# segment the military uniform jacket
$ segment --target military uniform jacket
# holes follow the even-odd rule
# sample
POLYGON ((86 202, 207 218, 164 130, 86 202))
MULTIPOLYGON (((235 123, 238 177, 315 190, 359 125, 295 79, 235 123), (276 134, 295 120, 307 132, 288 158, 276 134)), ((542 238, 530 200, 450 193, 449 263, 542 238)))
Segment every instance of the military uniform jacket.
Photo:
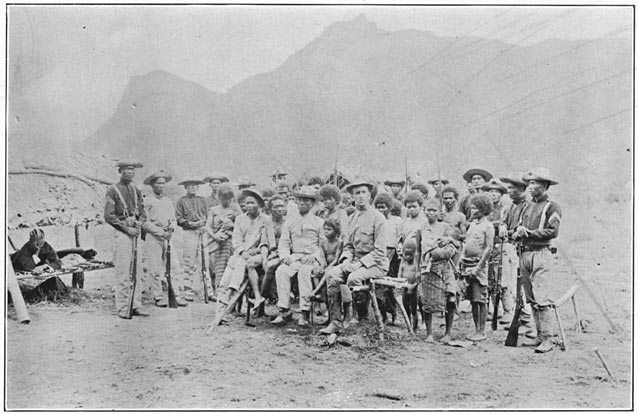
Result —
POLYGON ((121 181, 109 187, 106 193, 106 200, 104 214, 105 221, 116 229, 123 232, 126 226, 125 221, 127 217, 132 217, 143 224, 146 219, 146 215, 141 192, 133 183, 121 181))
POLYGON ((555 202, 548 199, 547 192, 541 196, 532 200, 527 205, 522 214, 521 221, 521 225, 530 230, 529 237, 523 237, 522 240, 523 245, 537 247, 550 246, 550 241, 558 236, 560 222, 561 220, 561 210, 559 205, 555 202))
POLYGON ((185 230, 195 230, 199 228, 189 224, 199 221, 206 221, 207 217, 208 209, 207 201, 203 197, 195 195, 193 196, 186 195, 179 198, 176 204, 176 210, 177 224, 185 230))
POLYGON ((357 210, 351 215, 348 224, 348 234, 344 241, 344 250, 340 259, 359 260, 366 269, 375 266, 384 271, 388 271, 389 263, 386 252, 387 244, 387 222, 384 216, 370 205, 366 210, 361 211, 357 210))

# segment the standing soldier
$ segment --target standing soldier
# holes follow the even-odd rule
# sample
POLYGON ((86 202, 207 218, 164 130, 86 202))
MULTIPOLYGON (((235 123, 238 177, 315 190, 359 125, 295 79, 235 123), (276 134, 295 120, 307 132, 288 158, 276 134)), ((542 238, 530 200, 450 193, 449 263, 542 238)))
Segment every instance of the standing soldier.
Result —
MULTIPOLYGON (((176 204, 176 211, 177 223, 183 230, 183 247, 184 281, 183 286, 184 298, 189 301, 194 301, 194 286, 200 286, 194 283, 194 278, 201 278, 201 258, 198 260, 200 245, 202 237, 204 237, 206 230, 205 226, 207 218, 208 209, 206 199, 196 194, 200 185, 205 183, 200 180, 193 179, 180 182, 179 185, 183 185, 186 190, 186 195, 181 197, 176 204)), ((206 288, 211 300, 214 299, 212 290, 210 277, 205 277, 206 288)), ((204 252, 207 261, 208 259, 208 253, 204 252)))
MULTIPOLYGON (((368 279, 382 277, 387 273, 389 264, 386 252, 387 245, 386 238, 386 220, 382 214, 371 206, 371 194, 374 188, 373 184, 364 180, 356 179, 346 188, 354 197, 356 210, 350 218, 348 226, 348 234, 345 240, 344 250, 339 260, 340 264, 331 269, 328 273, 328 290, 331 320, 330 325, 319 332, 326 334, 336 333, 344 328, 341 318, 341 311, 340 284, 346 283, 350 287, 359 286, 368 279)), ((353 298, 360 303, 362 292, 358 292, 353 298)), ((356 309, 361 313, 362 309, 356 309)))
POLYGON ((522 213, 521 224, 517 226, 513 234, 513 239, 520 242, 521 246, 520 270, 526 298, 531 305, 538 332, 536 340, 522 344, 526 346, 534 346, 537 353, 543 353, 551 351, 553 347, 551 340, 552 334, 552 321, 550 291, 550 270, 553 258, 550 249, 551 240, 558 236, 561 214, 560 206, 555 202, 549 200, 547 192, 550 186, 559 184, 552 179, 549 170, 545 168, 539 168, 526 173, 523 179, 528 185, 528 190, 532 198, 522 213))
MULTIPOLYGON (((146 219, 141 193, 132 182, 136 168, 143 168, 142 164, 135 161, 121 161, 116 165, 121 176, 119 182, 109 187, 106 193, 106 200, 104 213, 105 221, 115 229, 114 240, 114 260, 117 281, 115 289, 115 298, 118 317, 127 318, 127 308, 130 297, 132 284, 131 275, 134 242, 140 235, 142 226, 146 219)), ((141 309, 141 290, 138 286, 133 293, 133 316, 149 316, 149 313, 141 309)), ((142 275, 141 258, 143 254, 137 253, 137 274, 142 275)))
POLYGON ((278 251, 281 264, 276 271, 276 279, 279 314, 271 323, 276 324, 282 324, 293 314, 290 310, 290 295, 291 291, 290 280, 295 274, 298 278, 301 316, 298 322, 298 326, 307 326, 309 322, 310 302, 308 298, 313 290, 311 275, 313 271, 326 266, 325 258, 320 247, 320 240, 323 229, 324 220, 311 213, 313 207, 319 196, 311 186, 303 186, 299 192, 294 194, 298 200, 299 216, 288 219, 284 222, 278 247, 278 251))
POLYGON ((164 187, 172 178, 168 172, 161 170, 144 179, 144 184, 152 186, 153 194, 146 198, 145 208, 147 219, 143 227, 146 234, 144 246, 151 278, 150 285, 155 301, 155 305, 159 307, 165 307, 169 304, 162 290, 161 279, 165 273, 166 267, 166 246, 170 243, 172 253, 171 258, 171 280, 175 293, 178 306, 187 306, 186 302, 181 299, 179 288, 181 284, 182 275, 174 244, 174 237, 173 233, 176 223, 175 210, 169 197, 165 194, 164 187))
POLYGON ((463 173, 463 178, 468 184, 469 194, 466 194, 461 200, 459 204, 459 211, 464 214, 469 221, 471 217, 470 206, 470 199, 473 194, 477 194, 482 186, 493 177, 491 173, 484 169, 480 168, 473 168, 463 173))
MULTIPOLYGON (((527 185, 522 179, 524 173, 520 172, 510 173, 507 177, 501 177, 501 181, 505 183, 510 199, 512 203, 505 213, 503 221, 500 225, 498 232, 500 237, 505 241, 503 249, 503 266, 502 279, 504 308, 506 308, 505 302, 509 301, 513 303, 516 293, 517 276, 519 267, 519 260, 517 256, 516 248, 511 238, 513 233, 520 222, 522 213, 527 203, 525 193, 527 185)), ((520 316, 521 323, 527 325, 529 324, 530 315, 529 304, 522 308, 520 316)), ((511 316, 506 313, 501 320, 501 324, 510 324, 511 316)), ((525 335, 529 337, 535 337, 530 329, 525 335)), ((508 305, 507 308, 513 308, 515 305, 508 305)))
POLYGON ((219 186, 223 183, 228 183, 229 179, 224 175, 219 173, 215 173, 207 177, 202 181, 209 183, 212 191, 210 196, 206 198, 208 208, 215 206, 220 204, 218 193, 219 186))

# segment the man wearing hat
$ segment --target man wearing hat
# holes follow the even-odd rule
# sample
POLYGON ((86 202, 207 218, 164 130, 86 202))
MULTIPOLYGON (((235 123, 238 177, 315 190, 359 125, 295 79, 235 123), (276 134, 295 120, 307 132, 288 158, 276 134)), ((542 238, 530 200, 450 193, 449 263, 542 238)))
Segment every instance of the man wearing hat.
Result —
MULTIPOLYGON (((116 273, 115 300, 119 318, 126 318, 129 299, 131 292, 132 282, 130 273, 134 242, 140 235, 142 226, 146 220, 146 216, 141 192, 132 182, 136 168, 143 168, 142 164, 136 161, 119 161, 117 165, 121 180, 107 189, 104 215, 105 221, 115 229, 113 259, 116 273)), ((133 316, 150 316, 147 312, 142 309, 141 296, 141 290, 138 286, 135 290, 133 298, 133 316)), ((141 262, 142 254, 138 251, 136 264, 138 278, 142 273, 142 267, 141 262)))
POLYGON ((293 314, 290 310, 290 295, 291 289, 290 280, 297 273, 298 280, 301 316, 298 322, 298 326, 307 326, 309 322, 310 302, 308 298, 313 290, 311 275, 315 268, 322 268, 326 266, 325 260, 320 247, 320 238, 322 234, 324 221, 311 212, 315 203, 320 197, 312 186, 303 186, 299 192, 294 193, 299 207, 299 215, 286 220, 283 225, 279 242, 278 251, 281 262, 275 273, 276 279, 279 314, 272 324, 282 324, 293 314))
POLYGON ((435 198, 440 199, 441 197, 441 192, 444 186, 446 186, 449 184, 449 180, 445 177, 444 176, 440 176, 437 174, 427 181, 434 189, 435 191, 435 198))
MULTIPOLYGON (((495 303, 497 270, 500 256, 500 245, 502 240, 499 236, 499 228, 504 219, 505 210, 502 201, 502 197, 507 191, 504 185, 493 179, 481 187, 481 191, 487 194, 491 199, 493 203, 493 210, 487 217, 494 227, 495 231, 495 235, 488 265, 488 279, 491 305, 495 303)), ((503 323, 508 324, 511 318, 512 304, 510 297, 509 290, 506 291, 507 295, 502 295, 502 304, 504 313, 503 318, 503 323)), ((507 258, 504 251, 503 255, 504 269, 507 258)), ((493 313, 488 310, 488 320, 491 320, 493 313)))
POLYGON ((521 222, 516 228, 512 236, 513 240, 518 241, 521 246, 520 268, 523 286, 527 301, 532 305, 532 312, 536 323, 538 334, 535 340, 522 344, 528 346, 535 346, 536 353, 544 353, 550 351, 554 347, 551 340, 552 334, 552 324, 550 280, 549 275, 553 259, 550 249, 551 240, 558 236, 559 228, 562 214, 559 204, 549 200, 547 192, 550 186, 559 184, 552 179, 548 169, 544 168, 537 168, 523 175, 523 181, 527 183, 531 199, 521 215, 521 222))
MULTIPOLYGON (((361 285, 366 279, 383 277, 388 272, 389 262, 386 254, 387 240, 386 220, 382 213, 371 206, 371 194, 374 188, 373 184, 365 180, 356 179, 346 187, 347 191, 353 195, 356 210, 350 218, 348 225, 348 233, 344 239, 344 248, 338 264, 327 273, 328 281, 329 309, 331 317, 331 324, 320 332, 326 334, 336 333, 344 328, 341 313, 340 285, 346 283, 350 288, 361 285)), ((357 292, 353 297, 354 301, 361 303, 362 292, 357 292)), ((357 309, 359 313, 363 313, 363 309, 357 309)))
POLYGON ((277 167, 274 173, 270 176, 272 180, 274 186, 276 186, 281 182, 285 182, 288 175, 289 174, 282 169, 283 168, 277 167))
POLYGON ((390 194, 391 194, 393 198, 399 200, 402 204, 404 196, 401 192, 405 185, 405 179, 394 176, 384 181, 384 185, 388 186, 390 190, 390 194))
MULTIPOLYGON (((201 257, 199 256, 200 244, 206 236, 206 230, 205 225, 207 218, 208 206, 205 198, 197 195, 199 185, 205 184, 202 180, 191 179, 178 183, 185 187, 186 195, 179 198, 176 204, 176 211, 177 225, 183 229, 183 244, 182 248, 184 268, 183 293, 186 300, 193 301, 195 286, 202 286, 199 282, 195 284, 194 280, 202 280, 201 257)), ((211 300, 214 298, 212 287, 211 279, 208 275, 204 278, 206 285, 206 289, 211 300)), ((208 254, 205 247, 204 255, 208 261, 208 254)), ((207 246, 207 240, 204 240, 204 246, 207 246)))
POLYGON ((493 177, 491 173, 484 169, 480 168, 471 168, 463 174, 463 178, 468 184, 470 192, 462 198, 459 204, 459 210, 466 216, 467 220, 471 219, 470 205, 469 201, 472 195, 479 192, 481 187, 493 177))
POLYGON ((210 196, 206 198, 207 204, 209 209, 214 206, 219 205, 218 190, 219 186, 223 183, 229 182, 229 179, 224 175, 219 173, 215 173, 209 176, 208 176, 203 179, 204 182, 209 183, 212 191, 210 196))
POLYGON ((151 277, 150 284, 151 291, 154 297, 156 306, 161 307, 168 307, 167 299, 162 290, 161 278, 165 275, 167 247, 170 243, 171 250, 171 280, 175 293, 178 306, 186 306, 186 302, 180 298, 180 287, 182 283, 182 274, 174 243, 174 231, 176 223, 175 210, 172 202, 165 192, 165 184, 171 180, 172 176, 166 170, 161 170, 144 179, 144 184, 151 186, 153 193, 145 198, 144 206, 147 218, 143 226, 146 235, 144 245, 148 268, 151 277))
POLYGON ((250 188, 255 186, 256 184, 252 182, 249 178, 245 176, 241 176, 238 180, 238 187, 239 191, 250 188))
POLYGON ((260 266, 266 269, 269 249, 275 244, 272 220, 259 210, 265 204, 259 192, 249 189, 245 189, 241 191, 245 201, 246 213, 237 217, 234 224, 232 239, 234 253, 228 262, 219 286, 218 303, 216 312, 223 312, 227 305, 233 293, 237 292, 247 272, 255 296, 254 303, 256 309, 264 300, 260 292, 258 276, 256 269, 260 266))
MULTIPOLYGON (((516 247, 511 238, 513 233, 520 222, 522 213, 527 203, 525 192, 528 184, 522 180, 523 172, 513 172, 506 176, 500 178, 507 190, 510 199, 512 203, 504 212, 503 219, 498 229, 498 235, 504 241, 503 252, 502 290, 503 302, 503 307, 506 312, 500 322, 502 324, 509 324, 512 316, 508 314, 506 309, 514 308, 519 264, 516 247), (507 303, 509 300, 511 304, 507 303)), ((528 303, 523 308, 521 313, 520 320, 524 325, 529 325, 531 309, 528 303)), ((525 335, 533 339, 536 335, 532 335, 533 330, 529 329, 525 335)))

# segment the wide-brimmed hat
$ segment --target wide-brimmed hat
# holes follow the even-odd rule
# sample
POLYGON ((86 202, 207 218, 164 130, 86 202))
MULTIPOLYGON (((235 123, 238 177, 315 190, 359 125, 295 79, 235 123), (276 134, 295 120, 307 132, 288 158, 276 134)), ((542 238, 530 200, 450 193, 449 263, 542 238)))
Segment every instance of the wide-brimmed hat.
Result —
POLYGON ((204 181, 197 179, 188 179, 190 180, 185 180, 177 184, 180 185, 186 186, 191 185, 200 185, 205 184, 204 181))
POLYGON ((301 187, 299 191, 293 192, 293 194, 292 195, 298 198, 304 198, 308 199, 319 200, 321 197, 315 190, 313 187, 305 185, 301 187))
POLYGON ((229 182, 229 180, 227 176, 221 173, 216 172, 208 176, 203 179, 204 182, 209 183, 215 180, 218 180, 223 183, 225 182, 229 182))
POLYGON ((285 176, 289 175, 286 171, 281 168, 278 167, 272 175, 270 175, 270 177, 285 176))
POLYGON ((528 182, 531 180, 542 181, 549 183, 551 185, 556 185, 559 183, 551 179, 551 175, 549 169, 542 167, 533 169, 525 174, 522 178, 523 181, 528 182))
POLYGON ((509 183, 518 186, 522 187, 526 187, 527 183, 522 179, 524 173, 520 172, 511 172, 513 173, 509 173, 506 177, 500 177, 501 182, 505 183, 509 183))
POLYGON ((375 186, 374 184, 367 180, 361 177, 355 177, 351 183, 345 187, 347 192, 352 193, 354 188, 356 187, 363 186, 367 186, 371 193, 374 190, 375 186))
POLYGON ((167 182, 171 181, 172 177, 167 171, 163 170, 160 170, 152 174, 143 181, 143 184, 148 185, 152 185, 154 181, 158 178, 162 177, 165 178, 166 182, 167 182))
POLYGON ((257 201, 260 206, 264 206, 265 203, 262 197, 259 193, 260 192, 250 189, 242 189, 242 194, 244 197, 249 196, 254 197, 257 201))
POLYGON ((133 167, 134 168, 142 168, 143 164, 138 161, 134 160, 121 160, 117 162, 116 167, 119 168, 133 167))
POLYGON ((507 188, 501 183, 494 179, 492 180, 482 186, 481 189, 483 191, 497 190, 502 194, 508 193, 507 192, 507 188))
POLYGON ((247 187, 255 186, 256 184, 252 182, 249 178, 245 176, 242 176, 238 178, 237 185, 238 187, 243 186, 249 186, 247 187))
POLYGON ((449 180, 444 176, 440 176, 437 174, 427 181, 427 183, 432 185, 436 182, 440 180, 442 184, 445 185, 449 184, 449 180))
POLYGON ((463 175, 463 179, 467 182, 471 182, 473 176, 476 175, 480 175, 484 177, 485 181, 489 181, 493 178, 492 174, 486 170, 481 168, 473 168, 464 173, 463 175))
POLYGON ((404 177, 394 176, 392 176, 384 181, 384 185, 390 186, 393 184, 399 184, 402 186, 404 186, 406 181, 404 177))

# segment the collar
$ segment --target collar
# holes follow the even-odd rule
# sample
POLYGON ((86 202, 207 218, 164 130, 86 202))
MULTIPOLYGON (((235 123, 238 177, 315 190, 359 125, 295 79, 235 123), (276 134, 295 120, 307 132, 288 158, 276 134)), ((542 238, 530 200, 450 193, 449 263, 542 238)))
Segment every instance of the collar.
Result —
POLYGON ((515 199, 511 199, 513 204, 517 205, 522 203, 526 201, 526 199, 525 195, 521 195, 521 196, 515 199))
POLYGON ((532 198, 532 200, 534 203, 538 203, 543 202, 548 200, 548 195, 546 191, 544 194, 536 198, 532 198))
POLYGON ((130 181, 125 180, 122 178, 121 177, 118 183, 119 184, 126 186, 130 185, 132 182, 132 180, 130 181))

